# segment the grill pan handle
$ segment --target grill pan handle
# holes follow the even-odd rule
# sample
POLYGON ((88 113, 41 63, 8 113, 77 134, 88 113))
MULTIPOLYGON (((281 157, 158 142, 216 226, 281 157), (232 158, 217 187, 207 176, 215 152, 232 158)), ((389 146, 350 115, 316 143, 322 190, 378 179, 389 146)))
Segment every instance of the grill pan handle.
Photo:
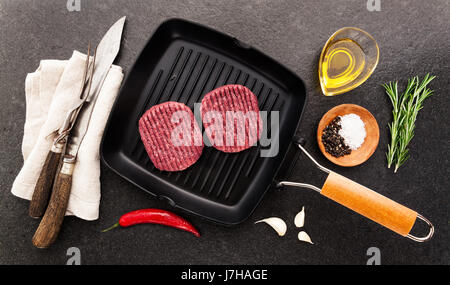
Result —
POLYGON ((317 167, 328 174, 326 181, 321 189, 313 185, 286 181, 282 181, 277 184, 280 186, 286 186, 305 187, 317 191, 322 195, 370 219, 403 236, 418 242, 424 242, 430 240, 434 233, 434 227, 429 220, 416 212, 376 192, 328 169, 319 164, 299 143, 298 146, 314 163, 317 167), (429 227, 429 233, 424 237, 417 237, 409 233, 414 225, 417 218, 425 222, 429 227))

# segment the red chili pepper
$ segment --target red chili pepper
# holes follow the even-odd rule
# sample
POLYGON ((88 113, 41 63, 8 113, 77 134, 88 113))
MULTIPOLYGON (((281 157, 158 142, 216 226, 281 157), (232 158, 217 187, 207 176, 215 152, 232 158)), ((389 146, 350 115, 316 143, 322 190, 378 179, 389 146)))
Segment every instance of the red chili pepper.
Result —
POLYGON ((163 210, 157 209, 143 209, 130 212, 123 215, 119 220, 119 222, 101 232, 105 232, 110 230, 119 226, 124 227, 132 226, 133 225, 147 223, 164 225, 190 232, 199 238, 200 236, 199 232, 195 229, 193 225, 186 220, 179 216, 171 212, 163 210))

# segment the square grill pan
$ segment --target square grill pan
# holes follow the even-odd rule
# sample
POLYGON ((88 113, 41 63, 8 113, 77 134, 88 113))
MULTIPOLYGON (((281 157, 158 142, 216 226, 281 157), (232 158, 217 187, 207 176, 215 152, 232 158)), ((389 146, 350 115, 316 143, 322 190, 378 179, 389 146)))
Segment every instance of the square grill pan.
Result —
MULTIPOLYGON (((287 153, 304 107, 306 97, 304 83, 296 75, 266 55, 234 38, 201 25, 179 19, 170 19, 159 26, 142 51, 125 81, 118 96, 108 121, 103 138, 101 148, 102 159, 107 166, 124 178, 149 193, 168 200, 170 204, 222 224, 237 224, 248 218, 272 183, 287 153), (145 111, 154 105, 168 101, 177 101, 185 104, 193 110, 195 102, 200 102, 204 95, 213 89, 226 84, 239 84, 247 86, 258 98, 260 111, 279 111, 279 152, 277 156, 269 158, 259 156, 262 146, 258 145, 239 153, 223 153, 212 147, 205 147, 200 158, 194 165, 183 171, 175 172, 167 172, 156 169, 150 160, 140 139, 138 128, 138 121, 145 111)), ((270 123, 270 112, 268 118, 270 123)))

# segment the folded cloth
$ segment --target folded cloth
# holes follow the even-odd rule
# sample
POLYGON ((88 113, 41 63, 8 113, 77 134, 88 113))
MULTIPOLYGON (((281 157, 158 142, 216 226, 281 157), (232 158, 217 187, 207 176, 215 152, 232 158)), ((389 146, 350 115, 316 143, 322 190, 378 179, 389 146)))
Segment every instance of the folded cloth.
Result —
MULTIPOLYGON (((79 101, 80 82, 82 82, 86 57, 87 56, 75 50, 70 60, 42 60, 38 69, 33 73, 28 74, 25 81, 26 116, 22 146, 22 152, 24 160, 24 164, 13 184, 11 192, 18 197, 31 200, 35 186, 46 158, 55 137, 55 132, 62 124, 68 111, 79 101)), ((74 168, 72 180, 72 186, 66 215, 73 215, 86 220, 98 220, 100 200, 100 174, 99 147, 107 119, 123 79, 122 67, 112 65, 101 88, 92 114, 87 132, 78 151, 77 161, 74 168)))

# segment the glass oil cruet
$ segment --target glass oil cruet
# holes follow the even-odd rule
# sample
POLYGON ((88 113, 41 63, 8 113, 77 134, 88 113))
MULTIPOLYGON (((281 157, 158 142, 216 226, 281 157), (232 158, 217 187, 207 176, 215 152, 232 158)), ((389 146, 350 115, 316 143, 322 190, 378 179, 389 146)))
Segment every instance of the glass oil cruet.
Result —
POLYGON ((357 87, 367 80, 367 78, 374 72, 379 60, 379 49, 377 43, 371 35, 360 29, 352 27, 346 27, 337 31, 329 38, 324 47, 321 54, 319 64, 319 78, 322 91, 325 96, 333 96, 347 92, 357 87))

